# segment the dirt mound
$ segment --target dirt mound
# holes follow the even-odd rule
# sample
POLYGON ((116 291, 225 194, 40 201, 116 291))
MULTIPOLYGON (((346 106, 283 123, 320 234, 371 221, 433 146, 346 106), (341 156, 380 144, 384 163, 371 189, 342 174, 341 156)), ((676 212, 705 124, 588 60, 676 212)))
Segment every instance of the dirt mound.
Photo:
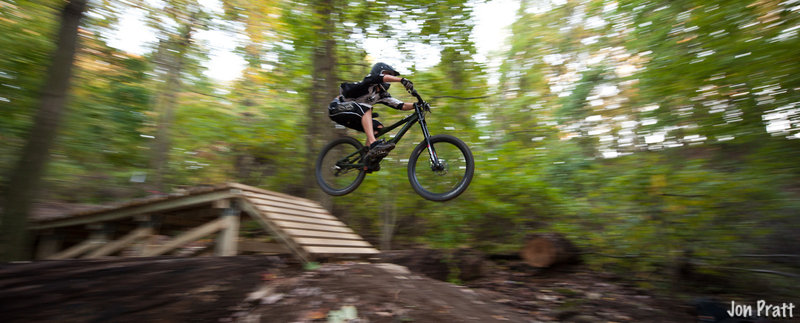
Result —
POLYGON ((215 321, 230 314, 230 308, 236 305, 259 284, 263 274, 267 272, 299 272, 276 257, 241 256, 225 258, 129 258, 107 260, 80 260, 46 261, 22 264, 7 264, 0 266, 0 320, 4 322, 63 321, 74 322, 121 322, 135 321, 146 322, 215 321))
POLYGON ((0 310, 3 322, 59 321, 82 322, 173 322, 196 321, 211 322, 240 320, 270 322, 302 322, 327 321, 329 315, 357 319, 350 322, 391 322, 404 321, 427 322, 452 322, 527 321, 511 308, 494 303, 475 291, 411 273, 404 267, 391 264, 348 263, 323 265, 315 270, 303 271, 296 265, 287 264, 275 257, 240 256, 221 258, 169 258, 51 261, 23 264, 11 264, 0 266, 0 310))
POLYGON ((261 321, 266 318, 276 322, 302 322, 324 319, 333 314, 361 322, 487 322, 500 321, 525 322, 531 320, 515 312, 512 308, 496 304, 489 298, 471 289, 435 280, 412 273, 402 266, 385 263, 374 264, 351 263, 347 264, 329 264, 290 279, 277 279, 264 285, 245 302, 234 316, 261 321), (349 310, 350 317, 346 317, 349 310))
MULTIPOLYGON (((399 265, 384 263, 332 263, 308 270, 285 258, 258 256, 178 258, 173 257, 51 261, 17 264, 0 264, 0 322, 61 321, 74 322, 329 322, 448 322, 688 322, 695 321, 683 305, 671 300, 659 298, 607 276, 578 267, 543 272, 516 268, 519 264, 506 265, 482 264, 483 278, 466 282, 466 287, 435 280, 399 265)), ((430 266, 411 266, 428 263, 418 259, 408 264, 418 272, 431 271, 435 274, 442 271, 430 266)))

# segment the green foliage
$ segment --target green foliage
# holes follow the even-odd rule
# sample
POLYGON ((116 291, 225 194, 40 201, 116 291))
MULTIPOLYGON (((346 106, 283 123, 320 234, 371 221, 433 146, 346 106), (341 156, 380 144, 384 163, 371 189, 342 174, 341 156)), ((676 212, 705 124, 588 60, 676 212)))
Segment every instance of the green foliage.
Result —
POLYGON ((58 5, 56 1, 22 1, 17 3, 1 2, 0 7, 0 38, 0 96, 0 143, 0 169, 5 175, 16 160, 17 152, 24 142, 24 136, 31 124, 30 115, 38 102, 40 89, 46 72, 47 63, 54 48, 53 38, 57 28, 58 5))
MULTIPOLYGON (((477 48, 471 39, 473 6, 464 1, 336 1, 309 3, 293 0, 255 1, 223 0, 221 13, 212 13, 196 1, 171 0, 157 3, 132 2, 148 12, 148 22, 158 30, 161 42, 141 57, 110 48, 104 41, 126 2, 112 6, 103 2, 85 22, 70 107, 48 175, 48 196, 75 202, 102 202, 141 195, 146 186, 138 175, 149 172, 160 95, 174 90, 174 119, 166 180, 173 187, 234 181, 297 195, 317 197, 317 188, 305 182, 314 143, 328 140, 322 133, 346 134, 362 139, 362 133, 333 128, 319 97, 343 81, 360 80, 379 57, 370 57, 365 38, 379 39, 395 45, 409 66, 407 76, 434 107, 428 119, 431 132, 453 134, 468 143, 476 159, 476 175, 469 189, 460 198, 442 204, 423 200, 407 185, 406 160, 421 137, 416 127, 354 194, 331 199, 332 212, 377 245, 383 216, 396 216, 395 242, 401 246, 423 244, 448 249, 470 245, 490 252, 515 250, 528 232, 560 231, 590 253, 585 258, 591 267, 631 272, 633 277, 668 277, 683 257, 702 262, 700 272, 721 274, 724 268, 763 265, 759 262, 741 262, 734 257, 745 253, 790 253, 797 242, 798 179, 800 78, 798 10, 787 1, 637 1, 521 1, 497 72, 474 58, 477 48), (238 52, 248 63, 240 79, 220 85, 203 74, 212 44, 180 42, 189 30, 215 29, 239 34, 238 52), (180 88, 165 88, 165 53, 181 58, 180 88), (320 47, 331 44, 333 79, 320 79, 320 47), (442 57, 437 65, 425 69, 414 63, 426 50, 442 57), (376 5, 389 15, 374 15, 376 5)), ((7 170, 24 138, 52 47, 57 3, 18 1, 0 4, 0 104, 4 112, 0 122, 0 170, 7 170)), ((389 125, 408 113, 377 107, 382 122, 389 125)), ((398 86, 392 86, 392 95, 406 101, 413 100, 398 86)))
MULTIPOLYGON (((481 168, 503 189, 499 199, 518 207, 525 202, 509 199, 509 192, 530 192, 543 203, 519 209, 536 216, 521 228, 532 231, 559 231, 596 256, 587 256, 588 263, 598 267, 669 276, 680 258, 688 258, 706 264, 697 270, 720 274, 719 268, 737 265, 736 254, 780 251, 787 231, 782 223, 798 224, 788 210, 797 207, 797 167, 789 161, 797 154, 796 125, 789 120, 797 119, 796 73, 788 72, 800 67, 792 57, 797 55, 797 11, 778 1, 618 1, 570 1, 559 7, 523 0, 499 77, 502 100, 490 101, 495 107, 487 132, 495 139, 490 151, 503 171, 481 168), (516 160, 505 165, 503 159, 516 160)), ((486 190, 490 199, 497 191, 486 190)))

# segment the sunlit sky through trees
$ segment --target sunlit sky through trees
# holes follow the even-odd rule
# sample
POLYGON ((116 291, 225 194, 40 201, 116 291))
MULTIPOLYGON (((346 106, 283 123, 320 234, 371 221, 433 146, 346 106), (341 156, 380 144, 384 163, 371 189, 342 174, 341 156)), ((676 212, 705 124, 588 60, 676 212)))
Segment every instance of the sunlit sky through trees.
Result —
MULTIPOLYGON (((513 20, 519 7, 519 0, 493 0, 488 2, 474 3, 475 28, 472 35, 478 50, 476 61, 495 66, 499 64, 497 55, 503 48, 509 34, 508 26, 513 20)), ((245 64, 244 59, 233 52, 238 43, 245 40, 244 36, 235 32, 214 29, 199 32, 197 38, 207 42, 211 48, 210 59, 203 65, 208 69, 206 73, 209 77, 222 81, 230 81, 238 77, 245 64)), ((152 44, 156 39, 156 32, 143 24, 144 9, 127 8, 122 16, 115 33, 109 37, 109 45, 136 54, 141 54, 147 51, 147 46, 152 44)), ((366 49, 372 58, 390 63, 402 70, 411 66, 413 62, 405 62, 403 56, 396 48, 397 42, 387 39, 369 38, 363 40, 366 49)), ((428 68, 438 63, 440 59, 438 50, 420 44, 416 48, 418 61, 414 62, 418 68, 428 68)), ((202 0, 198 1, 212 12, 219 13, 223 10, 219 0, 202 0)), ((154 3, 158 0, 147 0, 154 3)), ((241 28, 233 25, 233 29, 241 28)))

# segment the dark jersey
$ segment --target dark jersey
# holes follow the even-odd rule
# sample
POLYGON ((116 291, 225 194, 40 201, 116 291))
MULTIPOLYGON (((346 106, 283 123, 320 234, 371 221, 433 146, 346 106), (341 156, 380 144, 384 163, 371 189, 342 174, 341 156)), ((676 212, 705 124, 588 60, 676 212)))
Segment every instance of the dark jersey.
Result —
POLYGON ((340 93, 344 101, 350 101, 365 105, 370 109, 375 103, 380 103, 396 109, 401 109, 403 102, 393 97, 386 91, 388 88, 388 83, 384 83, 382 75, 375 75, 369 74, 361 82, 343 83, 340 87, 340 93))

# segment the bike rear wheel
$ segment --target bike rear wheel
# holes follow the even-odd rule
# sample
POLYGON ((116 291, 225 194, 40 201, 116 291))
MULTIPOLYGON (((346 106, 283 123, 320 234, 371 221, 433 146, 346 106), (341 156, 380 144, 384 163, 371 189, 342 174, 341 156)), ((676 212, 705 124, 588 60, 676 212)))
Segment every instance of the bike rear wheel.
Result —
POLYGON ((321 151, 316 163, 315 172, 318 184, 325 193, 335 196, 341 196, 352 192, 361 184, 366 174, 363 167, 355 167, 355 165, 360 163, 362 156, 358 153, 363 146, 359 141, 351 137, 344 137, 335 140, 327 144, 321 151))
POLYGON ((420 196, 433 201, 445 201, 455 198, 465 191, 469 185, 474 173, 474 159, 468 146, 458 138, 448 135, 436 135, 429 138, 443 169, 434 169, 428 149, 428 143, 424 140, 415 148, 410 157, 408 167, 408 176, 411 186, 420 196))

